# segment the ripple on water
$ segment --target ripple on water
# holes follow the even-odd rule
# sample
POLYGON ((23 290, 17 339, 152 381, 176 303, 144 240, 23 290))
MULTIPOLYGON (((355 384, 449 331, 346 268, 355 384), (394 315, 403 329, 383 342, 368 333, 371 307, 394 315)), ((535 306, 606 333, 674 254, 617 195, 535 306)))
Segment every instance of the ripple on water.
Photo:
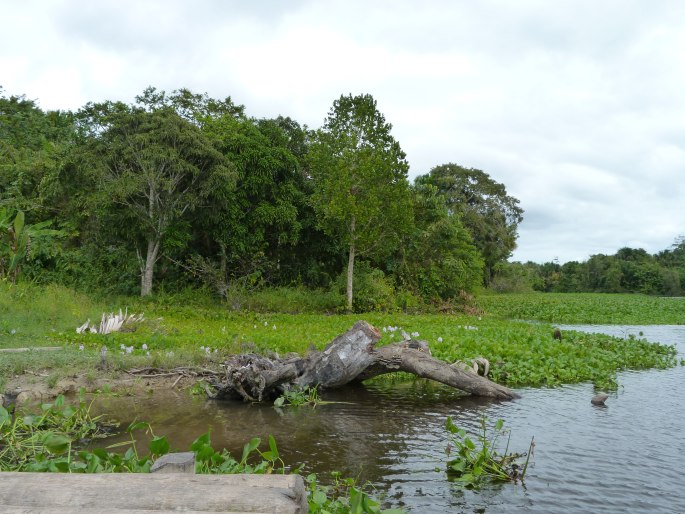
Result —
MULTIPOLYGON (((561 512, 568 514, 631 512, 685 512, 681 467, 685 449, 685 431, 681 430, 685 412, 685 366, 670 369, 619 373, 619 390, 611 395, 604 409, 589 405, 594 392, 591 383, 548 389, 521 389, 521 399, 500 403, 460 396, 450 389, 420 381, 390 384, 381 383, 325 393, 326 400, 351 402, 320 406, 315 409, 291 409, 189 400, 186 395, 162 395, 132 404, 130 399, 118 399, 120 407, 113 415, 126 423, 135 417, 151 421, 157 434, 167 434, 176 448, 186 449, 193 439, 211 427, 213 444, 239 454, 247 439, 274 434, 286 463, 305 463, 305 472, 316 472, 325 479, 332 470, 373 482, 380 490, 388 493, 389 504, 406 506, 414 513, 472 512, 561 512), (448 438, 444 426, 447 416, 452 416, 456 424, 475 434, 483 414, 491 420, 506 419, 505 427, 511 430, 510 451, 525 451, 534 435, 536 447, 525 485, 503 484, 486 487, 477 493, 446 481, 444 449, 448 438)), ((647 339, 675 345, 685 354, 685 326, 659 327, 610 327, 606 330, 620 336, 643 333, 647 339)), ((594 325, 593 331, 605 330, 594 325)))

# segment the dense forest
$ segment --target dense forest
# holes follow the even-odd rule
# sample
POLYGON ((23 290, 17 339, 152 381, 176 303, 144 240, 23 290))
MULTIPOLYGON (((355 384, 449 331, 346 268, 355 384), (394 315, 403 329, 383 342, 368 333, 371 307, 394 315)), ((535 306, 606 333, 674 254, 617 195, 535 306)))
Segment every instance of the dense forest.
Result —
POLYGON ((327 291, 340 296, 340 308, 361 310, 419 303, 451 302, 491 281, 495 269, 512 254, 522 213, 517 200, 485 172, 452 164, 438 165, 410 184, 405 154, 371 95, 344 95, 335 100, 321 128, 312 131, 291 118, 256 119, 246 116, 244 107, 227 98, 221 100, 181 89, 169 94, 149 87, 131 104, 115 101, 88 103, 76 112, 43 111, 34 99, 0 93, 0 277, 8 281, 25 280, 62 283, 83 290, 97 290, 112 294, 143 294, 201 286, 227 298, 235 291, 277 286, 300 287, 327 291))
POLYGON ((505 263, 499 266, 496 276, 490 285, 494 289, 500 291, 520 292, 530 290, 549 292, 639 293, 648 295, 679 296, 685 295, 685 236, 679 236, 670 248, 651 255, 643 249, 621 248, 613 255, 596 254, 583 262, 572 261, 561 264, 554 262, 539 264, 531 262, 523 263, 505 263))
POLYGON ((126 295, 203 288, 229 300, 236 293, 271 287, 295 287, 328 292, 340 310, 366 310, 431 305, 459 305, 464 297, 484 286, 497 290, 598 291, 679 295, 685 280, 685 243, 681 240, 671 249, 652 257, 642 250, 622 249, 614 256, 594 256, 586 263, 509 264, 523 213, 518 201, 484 171, 450 163, 437 165, 410 183, 406 157, 371 95, 344 95, 334 101, 320 129, 311 129, 286 116, 260 120, 247 116, 243 105, 182 89, 168 93, 149 87, 130 104, 118 101, 90 102, 75 112, 42 110, 36 101, 0 91, 0 280, 63 284, 82 290, 126 295))

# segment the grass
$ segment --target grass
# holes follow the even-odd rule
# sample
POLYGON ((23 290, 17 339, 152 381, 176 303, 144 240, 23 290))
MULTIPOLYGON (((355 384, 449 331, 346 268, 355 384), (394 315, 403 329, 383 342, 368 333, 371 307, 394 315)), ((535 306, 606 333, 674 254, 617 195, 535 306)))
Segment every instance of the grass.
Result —
MULTIPOLYGON (((0 362, 0 386, 25 370, 40 371, 53 384, 66 375, 95 369, 102 346, 106 346, 111 371, 115 372, 133 367, 217 366, 227 354, 249 351, 304 354, 311 345, 320 350, 336 336, 348 329, 359 319, 365 319, 377 327, 401 327, 429 343, 434 356, 449 362, 484 357, 491 363, 491 379, 510 386, 554 386, 564 383, 591 381, 602 387, 615 386, 615 372, 626 369, 664 368, 675 364, 675 349, 634 338, 622 339, 601 335, 565 331, 563 341, 553 339, 551 325, 509 321, 501 318, 508 317, 564 322, 606 322, 609 311, 613 322, 655 323, 676 320, 680 309, 685 310, 685 301, 625 295, 510 295, 484 296, 478 300, 487 313, 480 317, 462 315, 383 313, 329 315, 317 313, 287 314, 235 311, 225 303, 208 301, 206 297, 180 296, 145 299, 125 298, 97 301, 57 286, 41 288, 24 286, 14 289, 0 286, 1 325, 0 348, 23 346, 64 346, 62 352, 3 353, 0 362), (146 320, 133 331, 106 335, 76 333, 74 329, 88 319, 98 319, 102 313, 128 307, 129 312, 145 312, 146 320)), ((398 341, 400 331, 385 330, 380 345, 398 341)))

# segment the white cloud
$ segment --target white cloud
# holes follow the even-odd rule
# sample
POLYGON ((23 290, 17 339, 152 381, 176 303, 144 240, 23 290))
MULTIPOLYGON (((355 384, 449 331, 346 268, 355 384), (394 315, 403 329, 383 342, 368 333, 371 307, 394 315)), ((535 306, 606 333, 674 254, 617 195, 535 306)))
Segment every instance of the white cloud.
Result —
POLYGON ((526 212, 515 258, 524 260, 583 259, 594 253, 612 253, 622 246, 639 244, 652 253, 668 247, 676 236, 685 232, 684 190, 685 144, 685 2, 669 1, 647 4, 641 1, 537 0, 472 2, 387 0, 366 3, 359 0, 317 2, 313 0, 244 2, 212 0, 134 2, 130 0, 92 2, 27 0, 4 6, 0 44, 0 82, 9 94, 26 94, 46 108, 76 109, 88 101, 111 99, 130 101, 149 84, 168 91, 182 86, 217 97, 230 96, 255 116, 289 115, 310 126, 320 126, 335 98, 348 92, 373 94, 408 156, 414 176, 447 161, 485 170, 519 199, 526 212))

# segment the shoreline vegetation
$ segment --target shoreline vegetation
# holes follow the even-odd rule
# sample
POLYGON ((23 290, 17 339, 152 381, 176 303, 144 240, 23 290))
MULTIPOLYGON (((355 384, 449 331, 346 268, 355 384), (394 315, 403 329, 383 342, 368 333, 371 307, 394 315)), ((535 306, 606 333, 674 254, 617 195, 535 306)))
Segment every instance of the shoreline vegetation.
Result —
MULTIPOLYGON (((312 308, 317 300, 311 297, 299 304, 288 290, 266 291, 252 299, 252 310, 234 310, 229 303, 213 301, 200 293, 145 298, 95 298, 61 286, 0 285, 0 400, 11 408, 0 407, 0 436, 17 444, 0 445, 0 450, 17 449, 11 456, 0 455, 1 468, 72 472, 148 472, 153 459, 171 450, 166 437, 153 435, 148 455, 137 453, 134 430, 152 431, 149 423, 135 422, 127 428, 132 438, 126 453, 111 453, 108 449, 82 450, 75 441, 90 440, 109 428, 91 416, 82 396, 86 393, 148 394, 160 389, 184 389, 190 394, 205 394, 203 373, 217 371, 230 354, 249 352, 272 356, 306 352, 313 346, 319 350, 361 318, 382 330, 381 345, 399 341, 403 332, 428 343, 434 356, 448 362, 469 362, 482 356, 490 362, 489 379, 510 387, 532 386, 552 387, 567 383, 590 381, 605 391, 617 387, 617 372, 624 369, 664 368, 677 365, 676 348, 632 337, 621 338, 570 331, 559 333, 551 323, 681 323, 685 316, 685 300, 623 295, 551 294, 482 295, 469 308, 469 314, 382 312, 332 315, 325 310, 312 308), (110 334, 78 333, 76 328, 120 308, 137 315, 136 322, 110 334), (75 409, 64 403, 63 393, 80 394, 81 403, 75 409), (57 396, 56 402, 40 405, 41 414, 31 414, 32 404, 57 396), (288 303, 288 313, 268 311, 281 304, 288 303)), ((477 487, 484 480, 522 481, 534 445, 533 441, 527 454, 497 454, 486 438, 484 419, 480 451, 464 431, 447 422, 457 452, 447 464, 447 477, 466 487, 477 487), (496 466, 482 475, 485 464, 496 466), (517 458, 525 462, 522 472, 517 458)), ((403 513, 402 509, 383 510, 372 485, 333 473, 330 479, 310 474, 305 477, 310 512, 356 512, 403 513)), ((198 473, 270 473, 303 472, 302 468, 291 468, 281 461, 275 440, 269 435, 268 450, 261 451, 258 437, 246 443, 241 460, 211 448, 209 432, 199 437, 190 448, 201 456, 198 473)), ((503 422, 499 420, 493 430, 500 430, 503 422)))
POLYGON ((548 386, 591 381, 600 389, 616 388, 616 372, 625 369, 666 368, 677 364, 675 348, 635 338, 617 338, 604 335, 565 331, 561 340, 553 338, 554 323, 677 324, 685 322, 685 299, 626 295, 533 293, 529 294, 480 295, 472 309, 473 315, 429 313, 379 312, 334 315, 311 308, 315 301, 299 304, 290 296, 289 313, 268 312, 289 294, 281 289, 254 296, 251 311, 236 311, 227 303, 213 301, 200 293, 166 296, 105 299, 87 296, 62 286, 21 285, 0 287, 0 351, 16 348, 62 347, 61 351, 2 352, 0 362, 0 394, 26 393, 21 399, 29 401, 77 391, 81 388, 92 391, 118 387, 130 393, 162 387, 191 387, 202 369, 217 369, 229 354, 252 352, 268 355, 306 352, 312 345, 319 350, 362 318, 383 331, 380 345, 398 342, 402 330, 428 342, 434 356, 448 362, 464 362, 483 356, 490 362, 490 379, 509 387, 548 386), (129 313, 144 313, 144 320, 122 332, 107 334, 76 333, 76 326, 126 307, 129 313), (157 377, 128 373, 131 369, 184 370, 157 377), (102 347, 107 349, 106 367, 101 364, 102 347))

